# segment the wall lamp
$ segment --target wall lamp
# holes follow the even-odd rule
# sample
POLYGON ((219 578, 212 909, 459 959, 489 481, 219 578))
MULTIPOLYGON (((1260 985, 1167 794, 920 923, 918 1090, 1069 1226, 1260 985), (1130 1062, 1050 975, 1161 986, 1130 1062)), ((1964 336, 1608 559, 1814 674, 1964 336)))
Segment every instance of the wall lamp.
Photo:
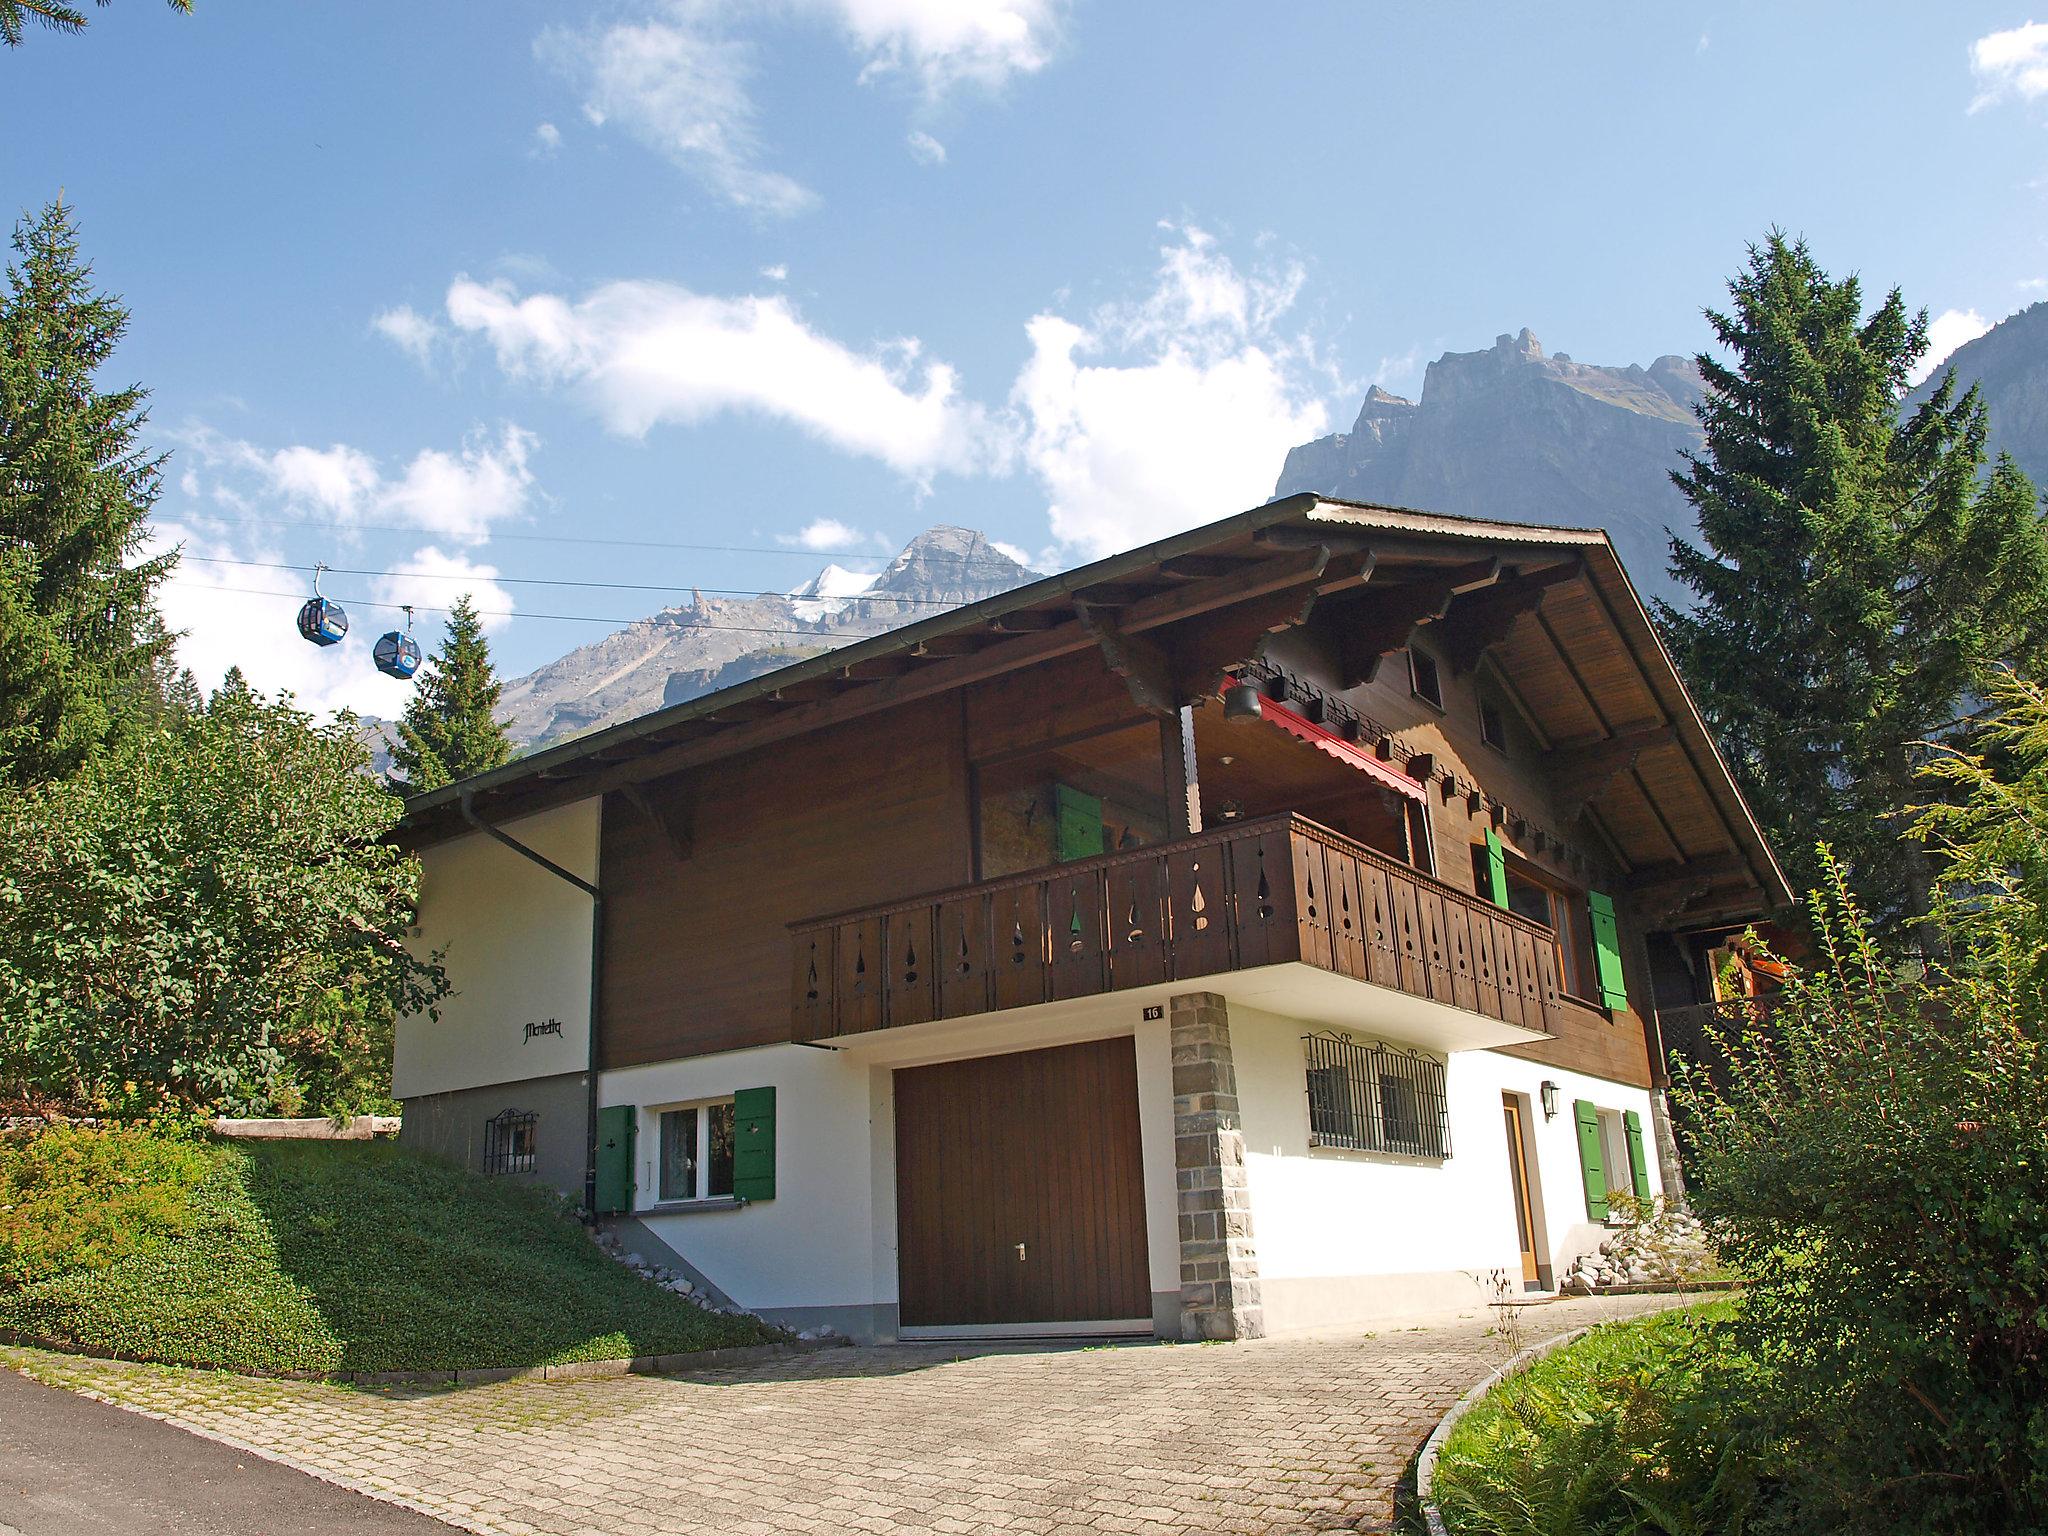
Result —
POLYGON ((1554 1119, 1558 1112, 1558 1098, 1559 1090, 1556 1082, 1549 1080, 1543 1080, 1539 1089, 1542 1107, 1546 1121, 1554 1119))
POLYGON ((1245 682, 1238 682, 1226 689, 1223 696, 1224 718, 1231 720, 1259 718, 1262 712, 1260 691, 1256 685, 1245 682))

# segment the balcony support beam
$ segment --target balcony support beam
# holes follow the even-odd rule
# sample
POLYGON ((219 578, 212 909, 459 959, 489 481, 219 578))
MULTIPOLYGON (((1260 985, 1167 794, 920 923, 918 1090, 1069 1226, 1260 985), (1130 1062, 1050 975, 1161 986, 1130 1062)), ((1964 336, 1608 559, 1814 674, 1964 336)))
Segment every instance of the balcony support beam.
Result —
POLYGON ((1183 704, 1169 716, 1160 719, 1160 728, 1169 825, 1168 836, 1173 839, 1195 835, 1203 830, 1203 815, 1199 783, 1192 708, 1183 704))

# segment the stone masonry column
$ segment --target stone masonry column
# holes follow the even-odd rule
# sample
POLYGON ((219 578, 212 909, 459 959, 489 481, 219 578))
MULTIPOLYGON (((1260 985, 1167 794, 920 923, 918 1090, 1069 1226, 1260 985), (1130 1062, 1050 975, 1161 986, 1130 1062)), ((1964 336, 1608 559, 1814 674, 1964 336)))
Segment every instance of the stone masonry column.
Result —
POLYGON ((1181 1287, 1181 1335, 1188 1341, 1258 1338, 1265 1332, 1226 1000, 1218 994, 1200 992, 1173 996, 1169 1006, 1172 1057, 1181 1287))

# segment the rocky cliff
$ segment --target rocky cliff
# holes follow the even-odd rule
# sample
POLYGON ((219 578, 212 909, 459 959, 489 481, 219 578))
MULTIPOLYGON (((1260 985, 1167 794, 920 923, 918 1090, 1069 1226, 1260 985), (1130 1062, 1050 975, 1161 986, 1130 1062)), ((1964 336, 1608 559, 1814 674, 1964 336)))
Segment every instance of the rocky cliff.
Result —
POLYGON ((941 524, 917 536, 879 573, 852 573, 833 565, 790 593, 728 599, 694 592, 690 602, 652 615, 506 684, 502 708, 512 737, 524 749, 578 735, 722 688, 866 636, 1008 590, 1032 578, 1033 572, 993 548, 979 532, 941 524))
POLYGON ((1986 406, 1989 454, 2009 453, 2038 489, 2048 490, 2048 300, 2012 314, 1982 336, 1957 349, 1933 376, 1907 396, 1906 410, 1914 409, 1933 391, 1944 372, 1954 371, 1960 388, 1979 386, 1986 406))
POLYGON ((1669 528, 1693 537, 1692 512, 1668 476, 1702 440, 1692 408, 1703 392, 1697 368, 1691 359, 1665 355, 1648 366, 1605 367, 1578 363, 1564 353, 1549 355, 1527 328, 1484 351, 1446 354, 1428 366, 1420 398, 1412 401, 1372 387, 1352 429, 1291 450, 1274 494, 1314 491, 1332 496, 1513 521, 1604 527, 1612 535, 1631 576, 1646 595, 1675 596, 1666 572, 1669 528))

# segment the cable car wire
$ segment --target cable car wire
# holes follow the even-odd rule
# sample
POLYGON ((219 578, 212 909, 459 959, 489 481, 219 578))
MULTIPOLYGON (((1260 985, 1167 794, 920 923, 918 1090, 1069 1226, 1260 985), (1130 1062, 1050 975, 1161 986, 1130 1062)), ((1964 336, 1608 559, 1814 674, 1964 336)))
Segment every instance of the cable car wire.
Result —
MULTIPOLYGON (((641 615, 629 618, 548 613, 525 610, 478 610, 478 616, 512 619, 529 619, 600 624, 614 629, 647 622, 651 616, 641 615)), ((822 640, 837 639, 831 632, 810 628, 701 624, 673 624, 673 628, 705 632, 780 635, 822 640)), ((303 593, 229 586, 182 580, 174 576, 162 584, 200 591, 301 600, 303 593)), ((350 597, 350 606, 401 611, 409 605, 350 597)), ((414 611, 448 614, 452 608, 413 603, 414 611)), ((849 635, 844 637, 847 642, 871 636, 849 635)))
MULTIPOLYGON (((720 588, 678 583, 649 584, 550 578, 529 578, 454 572, 400 571, 322 566, 329 574, 371 577, 458 581, 482 583, 675 594, 686 591, 744 598, 781 597, 789 595, 753 589, 720 588)), ((798 599, 806 601, 865 601, 944 609, 966 606, 960 601, 861 592, 836 596, 798 599)), ((261 561, 181 553, 180 560, 219 565, 281 571, 302 571, 308 568, 298 563, 261 561)))
MULTIPOLYGON (((557 543, 602 547, 664 549, 698 552, 760 554, 833 559, 894 560, 896 555, 863 551, 818 549, 800 546, 743 546, 492 531, 488 540, 557 543)), ((255 526, 448 535, 448 530, 421 525, 389 524, 254 517, 221 517, 196 512, 195 519, 220 525, 255 526)), ((933 552, 920 557, 927 560, 996 566, 1020 564, 997 552, 992 555, 933 552)))

